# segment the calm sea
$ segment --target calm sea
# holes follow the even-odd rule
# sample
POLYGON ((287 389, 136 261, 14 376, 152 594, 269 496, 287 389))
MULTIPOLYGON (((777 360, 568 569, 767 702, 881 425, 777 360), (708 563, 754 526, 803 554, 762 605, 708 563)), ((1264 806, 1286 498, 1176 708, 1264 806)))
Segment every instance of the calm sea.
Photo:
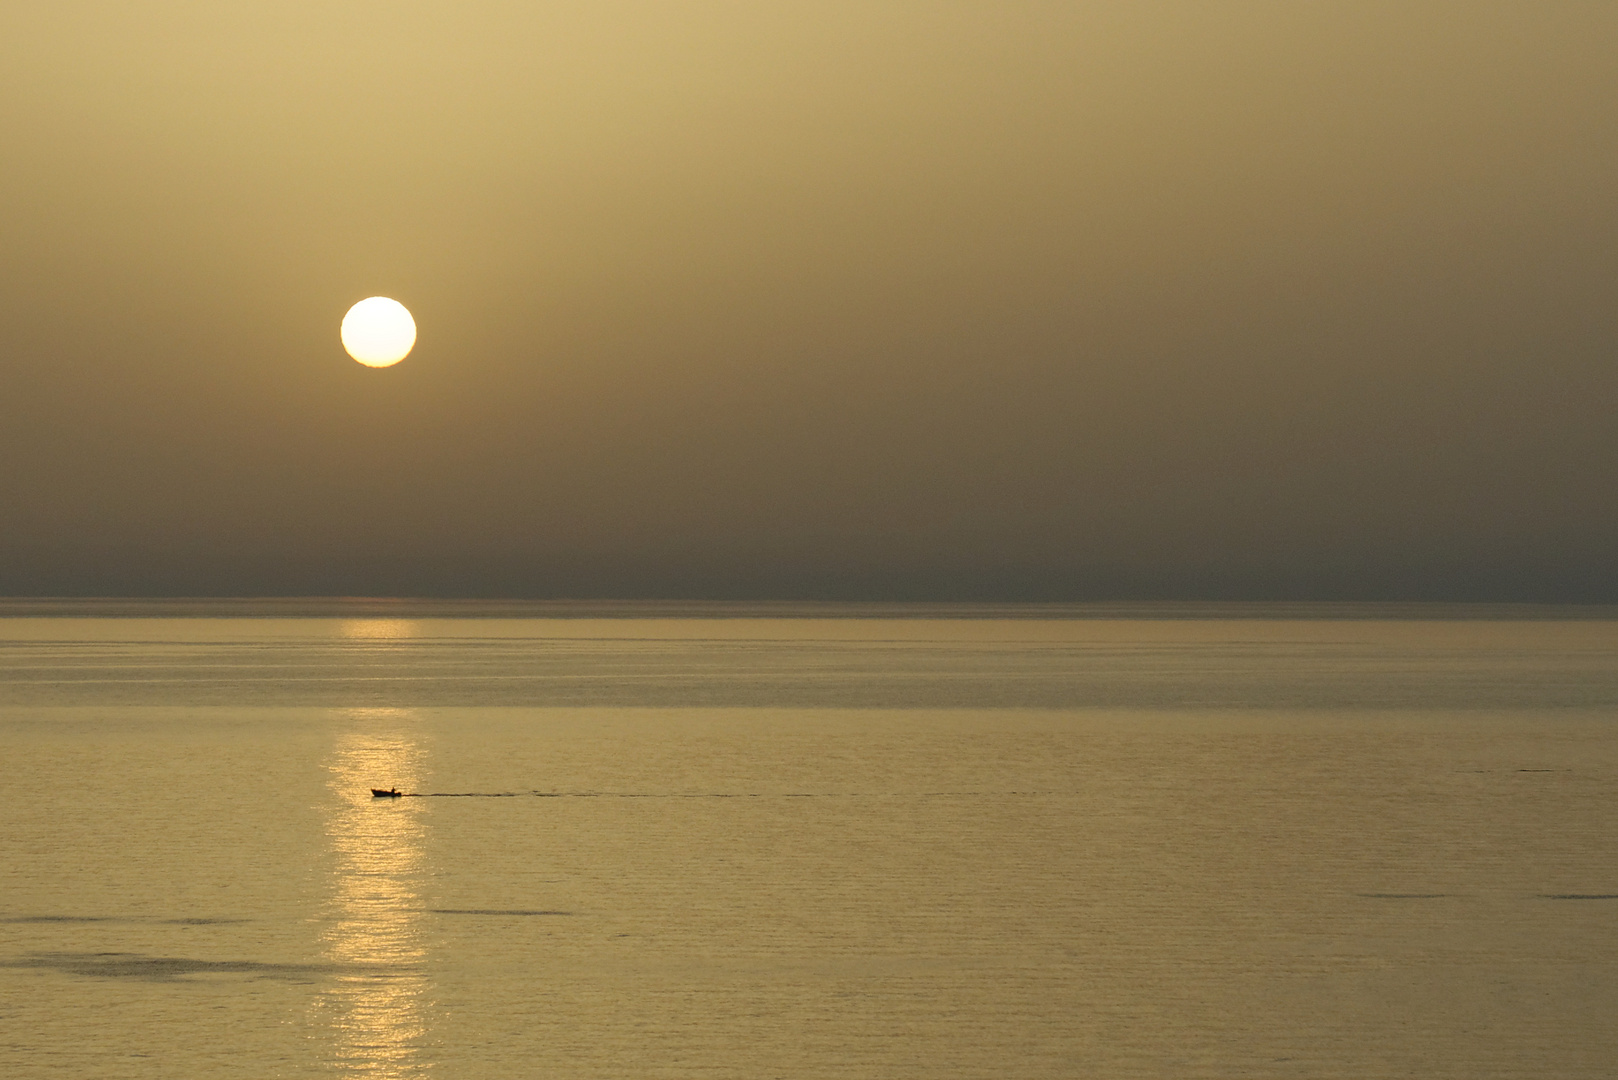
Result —
POLYGON ((0 1070, 4 1078, 367 1077, 519 1078, 1614 1077, 1618 1068, 1618 621, 1553 610, 1413 608, 964 608, 474 605, 368 602, 115 605, 9 603, 0 616, 0 1070))

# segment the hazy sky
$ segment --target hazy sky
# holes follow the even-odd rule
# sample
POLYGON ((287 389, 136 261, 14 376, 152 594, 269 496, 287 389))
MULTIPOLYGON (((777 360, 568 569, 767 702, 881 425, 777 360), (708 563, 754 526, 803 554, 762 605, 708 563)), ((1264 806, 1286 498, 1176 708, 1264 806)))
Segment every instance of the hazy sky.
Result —
POLYGON ((771 2, 51 2, 0 7, 0 594, 347 594, 934 598, 1359 597, 1618 600, 1618 4, 1538 2, 771 2), (351 303, 377 293, 401 300, 420 325, 417 350, 395 369, 366 370, 342 353, 337 326, 351 303))

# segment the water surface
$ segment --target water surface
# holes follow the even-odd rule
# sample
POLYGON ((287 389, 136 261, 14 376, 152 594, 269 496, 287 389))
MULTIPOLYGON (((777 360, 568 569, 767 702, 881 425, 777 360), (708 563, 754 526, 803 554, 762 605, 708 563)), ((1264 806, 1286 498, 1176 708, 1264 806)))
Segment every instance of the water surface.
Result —
POLYGON ((480 609, 370 605, 263 612, 134 607, 107 618, 73 604, 0 618, 0 1073, 8 1077, 339 1076, 547 1077, 1612 1076, 1618 1055, 1618 860, 1614 860, 1618 623, 1551 612, 1372 611, 1344 620, 1339 610, 1050 611, 861 609, 845 619, 823 609, 480 609), (368 788, 396 786, 414 797, 376 801, 368 788))

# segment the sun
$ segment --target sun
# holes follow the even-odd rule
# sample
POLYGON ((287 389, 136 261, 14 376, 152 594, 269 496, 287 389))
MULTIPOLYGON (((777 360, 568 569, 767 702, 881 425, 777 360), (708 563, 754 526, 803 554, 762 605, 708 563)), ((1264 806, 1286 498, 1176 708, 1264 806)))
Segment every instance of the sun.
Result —
POLYGON ((375 296, 356 303, 349 310, 341 323, 341 341, 348 354, 361 364, 371 367, 386 367, 398 363, 411 351, 416 339, 416 325, 409 311, 401 304, 387 297, 375 296))

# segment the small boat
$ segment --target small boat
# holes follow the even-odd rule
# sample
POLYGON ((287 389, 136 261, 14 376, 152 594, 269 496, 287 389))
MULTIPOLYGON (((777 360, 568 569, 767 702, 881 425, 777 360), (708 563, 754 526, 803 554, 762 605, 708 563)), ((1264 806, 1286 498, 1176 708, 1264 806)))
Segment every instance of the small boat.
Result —
POLYGON ((401 797, 402 793, 395 788, 386 790, 385 789, 370 789, 374 798, 394 798, 401 797))

